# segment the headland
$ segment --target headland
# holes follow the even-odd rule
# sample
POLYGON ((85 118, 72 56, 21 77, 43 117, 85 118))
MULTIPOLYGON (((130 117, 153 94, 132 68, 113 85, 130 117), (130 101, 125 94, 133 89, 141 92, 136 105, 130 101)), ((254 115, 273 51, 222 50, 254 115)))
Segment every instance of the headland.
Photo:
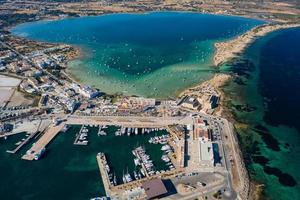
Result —
POLYGON ((216 49, 214 57, 214 65, 217 66, 221 65, 229 61, 234 58, 238 57, 247 47, 250 44, 254 42, 257 38, 262 37, 274 31, 280 30, 282 29, 299 27, 300 25, 300 24, 294 24, 286 23, 288 24, 283 23, 285 24, 270 24, 258 26, 250 30, 238 37, 228 41, 220 42, 215 43, 215 47, 216 49))

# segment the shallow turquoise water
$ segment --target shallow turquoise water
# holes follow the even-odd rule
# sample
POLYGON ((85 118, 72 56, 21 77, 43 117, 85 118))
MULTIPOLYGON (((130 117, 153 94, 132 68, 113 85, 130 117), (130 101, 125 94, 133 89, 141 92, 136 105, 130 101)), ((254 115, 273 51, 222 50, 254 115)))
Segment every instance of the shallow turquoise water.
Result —
POLYGON ((84 83, 96 86, 105 92, 109 93, 122 92, 128 94, 165 98, 171 96, 175 96, 176 92, 210 78, 214 71, 211 60, 214 50, 214 41, 226 39, 237 35, 263 22, 257 20, 237 17, 190 13, 163 12, 161 13, 133 14, 117 14, 52 21, 45 21, 22 24, 12 29, 12 33, 29 38, 53 42, 61 42, 80 46, 83 50, 84 54, 83 58, 72 61, 69 66, 70 73, 84 83))

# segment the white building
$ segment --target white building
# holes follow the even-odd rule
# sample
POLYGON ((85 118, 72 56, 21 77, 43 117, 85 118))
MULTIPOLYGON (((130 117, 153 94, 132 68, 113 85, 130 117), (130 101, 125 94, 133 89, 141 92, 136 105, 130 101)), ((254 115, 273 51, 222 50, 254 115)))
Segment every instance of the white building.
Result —
POLYGON ((72 99, 68 101, 67 100, 66 105, 67 109, 71 112, 74 112, 78 104, 75 100, 72 99))
POLYGON ((209 166, 213 166, 214 162, 213 147, 212 142, 206 141, 208 142, 199 141, 199 145, 200 147, 199 152, 199 156, 200 162, 202 165, 209 166))
POLYGON ((80 93, 85 97, 90 98, 94 98, 100 94, 100 92, 98 90, 91 88, 87 86, 79 88, 79 93, 80 93))

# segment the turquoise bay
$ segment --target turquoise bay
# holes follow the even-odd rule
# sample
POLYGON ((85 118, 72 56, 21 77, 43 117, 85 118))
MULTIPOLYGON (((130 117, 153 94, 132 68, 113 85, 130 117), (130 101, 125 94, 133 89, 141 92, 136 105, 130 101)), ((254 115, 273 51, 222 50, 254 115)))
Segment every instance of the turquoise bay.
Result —
POLYGON ((214 49, 214 42, 227 39, 238 35, 263 22, 258 20, 237 17, 190 13, 168 12, 160 12, 158 13, 134 14, 115 14, 92 17, 86 17, 53 21, 41 21, 19 25, 11 30, 14 34, 31 39, 53 42, 65 43, 81 47, 84 56, 69 63, 68 70, 79 81, 99 88, 106 93, 113 93, 120 92, 131 95, 138 95, 163 98, 175 96, 178 91, 208 79, 213 75, 212 60, 214 49))

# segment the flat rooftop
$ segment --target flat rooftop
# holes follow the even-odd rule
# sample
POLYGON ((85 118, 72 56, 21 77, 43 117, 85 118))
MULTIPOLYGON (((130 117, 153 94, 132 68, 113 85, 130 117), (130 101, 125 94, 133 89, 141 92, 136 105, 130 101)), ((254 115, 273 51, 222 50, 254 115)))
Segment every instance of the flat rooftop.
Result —
POLYGON ((203 161, 212 161, 213 159, 213 151, 212 142, 200 142, 202 141, 199 142, 200 148, 200 160, 203 161))
POLYGON ((161 179, 157 178, 154 179, 150 180, 149 180, 142 182, 142 188, 144 189, 147 196, 147 199, 152 199, 159 196, 167 193, 167 190, 161 179))

